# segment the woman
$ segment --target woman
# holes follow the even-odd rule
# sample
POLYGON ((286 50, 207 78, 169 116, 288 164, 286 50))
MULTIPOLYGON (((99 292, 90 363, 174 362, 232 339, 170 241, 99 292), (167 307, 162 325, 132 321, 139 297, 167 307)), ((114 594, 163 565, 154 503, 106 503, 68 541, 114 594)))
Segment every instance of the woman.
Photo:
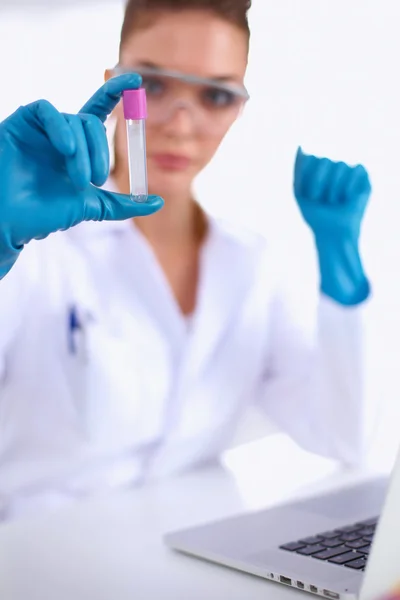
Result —
MULTIPOLYGON (((359 229, 370 190, 365 169, 297 154, 294 190, 303 215, 314 233, 321 274, 321 298, 316 325, 318 295, 310 289, 309 302, 300 304, 289 273, 284 278, 278 261, 262 238, 240 231, 205 214, 190 193, 194 177, 205 167, 239 114, 247 95, 243 83, 246 69, 249 37, 247 19, 248 1, 232 0, 130 0, 123 23, 119 67, 106 73, 109 79, 121 71, 140 72, 147 90, 149 115, 147 129, 149 189, 166 200, 163 210, 148 217, 120 223, 85 224, 28 246, 1 285, 7 299, 7 321, 1 331, 2 382, 0 401, 0 490, 7 516, 93 492, 104 487, 138 484, 216 459, 229 443, 247 406, 254 404, 305 448, 349 463, 359 459, 363 443, 360 359, 357 333, 358 307, 370 293, 358 251, 359 229)), ((123 193, 129 192, 124 120, 116 109, 115 166, 107 189, 123 193)), ((92 112, 93 103, 80 112, 92 112)))

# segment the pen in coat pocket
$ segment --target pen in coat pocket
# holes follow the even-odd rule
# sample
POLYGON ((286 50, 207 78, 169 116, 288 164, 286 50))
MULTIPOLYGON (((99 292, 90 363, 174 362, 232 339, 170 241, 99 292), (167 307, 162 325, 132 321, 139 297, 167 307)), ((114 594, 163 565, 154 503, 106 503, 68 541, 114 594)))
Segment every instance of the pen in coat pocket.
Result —
POLYGON ((67 325, 68 329, 68 349, 70 354, 75 355, 77 354, 77 350, 78 344, 77 335, 83 331, 81 320, 80 320, 78 313, 76 306, 71 306, 68 312, 68 321, 67 325))

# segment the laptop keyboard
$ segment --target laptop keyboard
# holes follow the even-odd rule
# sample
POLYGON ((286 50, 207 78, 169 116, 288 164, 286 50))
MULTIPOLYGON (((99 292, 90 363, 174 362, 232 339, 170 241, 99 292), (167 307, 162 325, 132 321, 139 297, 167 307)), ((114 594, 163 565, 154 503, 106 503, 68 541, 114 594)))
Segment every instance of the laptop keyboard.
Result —
POLYGON ((378 520, 378 518, 373 518, 345 527, 282 545, 280 549, 334 564, 361 571, 365 569, 378 520))

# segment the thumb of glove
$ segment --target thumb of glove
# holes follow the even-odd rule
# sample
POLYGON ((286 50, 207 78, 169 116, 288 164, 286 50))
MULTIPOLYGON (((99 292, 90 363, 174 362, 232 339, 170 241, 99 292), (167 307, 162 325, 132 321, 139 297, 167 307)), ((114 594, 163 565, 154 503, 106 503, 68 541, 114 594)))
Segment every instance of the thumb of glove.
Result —
POLYGON ((95 192, 90 200, 86 203, 84 220, 89 221, 91 220, 96 221, 106 220, 108 221, 117 220, 117 221, 150 215, 161 209, 165 202, 158 196, 149 196, 146 202, 135 202, 130 195, 116 193, 100 189, 95 189, 95 192))

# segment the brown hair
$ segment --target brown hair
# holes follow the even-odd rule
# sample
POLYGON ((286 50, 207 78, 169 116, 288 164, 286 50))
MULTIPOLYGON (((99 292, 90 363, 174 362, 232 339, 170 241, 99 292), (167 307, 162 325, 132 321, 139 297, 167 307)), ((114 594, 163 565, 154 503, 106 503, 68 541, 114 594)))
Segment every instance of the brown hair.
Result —
POLYGON ((250 37, 250 30, 248 20, 248 12, 251 7, 252 0, 128 0, 121 32, 120 45, 120 50, 131 35, 134 28, 147 25, 146 19, 157 13, 164 11, 204 10, 208 10, 239 27, 250 37))

